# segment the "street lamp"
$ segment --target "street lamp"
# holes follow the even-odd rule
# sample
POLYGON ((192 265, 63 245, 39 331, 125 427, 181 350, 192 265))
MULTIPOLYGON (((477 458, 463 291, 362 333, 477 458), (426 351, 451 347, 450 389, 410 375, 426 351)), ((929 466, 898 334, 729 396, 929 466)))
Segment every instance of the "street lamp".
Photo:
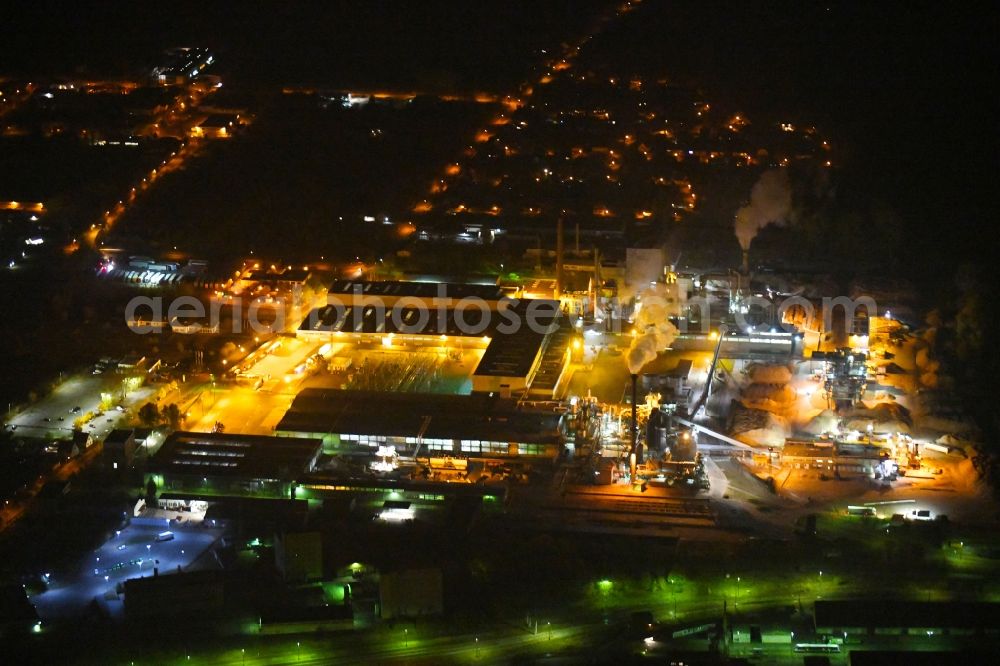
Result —
POLYGON ((671 612, 672 617, 676 618, 677 614, 677 599, 676 601, 677 591, 675 586, 671 586, 671 590, 672 604, 673 608, 671 612))
POLYGON ((408 629, 404 627, 404 647, 408 647, 408 629))

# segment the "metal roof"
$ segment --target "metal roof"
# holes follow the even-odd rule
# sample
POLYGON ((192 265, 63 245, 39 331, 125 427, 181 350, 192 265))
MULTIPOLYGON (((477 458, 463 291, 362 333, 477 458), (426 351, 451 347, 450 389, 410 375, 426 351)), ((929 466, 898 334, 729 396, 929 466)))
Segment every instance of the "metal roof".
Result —
POLYGON ((517 401, 487 394, 453 395, 341 390, 337 389, 304 389, 297 396, 276 429, 283 432, 324 433, 395 437, 418 437, 444 439, 470 439, 527 443, 561 443, 560 423, 562 416, 556 412, 518 407, 517 401))
POLYGON ((275 437, 220 433, 175 432, 169 436, 150 462, 150 471, 155 473, 182 474, 196 476, 216 476, 221 475, 255 479, 293 479, 311 469, 323 446, 319 439, 275 437))
POLYGON ((488 301, 499 301, 504 295, 504 291, 496 285, 488 285, 453 283, 395 281, 379 281, 345 280, 335 280, 328 291, 329 294, 350 296, 359 295, 369 297, 389 297, 400 298, 404 297, 431 298, 437 297, 450 299, 479 298, 488 301))

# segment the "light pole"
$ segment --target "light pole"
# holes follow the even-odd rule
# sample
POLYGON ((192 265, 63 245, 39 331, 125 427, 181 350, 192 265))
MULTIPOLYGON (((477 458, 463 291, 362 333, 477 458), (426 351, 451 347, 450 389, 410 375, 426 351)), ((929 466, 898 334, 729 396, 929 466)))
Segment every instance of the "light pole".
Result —
POLYGON ((475 638, 475 656, 478 660, 479 656, 479 640, 478 636, 476 637, 475 638))
POLYGON ((548 638, 550 642, 552 638, 552 633, 551 622, 547 622, 548 638))
POLYGON ((408 628, 404 628, 404 647, 408 647, 408 628))

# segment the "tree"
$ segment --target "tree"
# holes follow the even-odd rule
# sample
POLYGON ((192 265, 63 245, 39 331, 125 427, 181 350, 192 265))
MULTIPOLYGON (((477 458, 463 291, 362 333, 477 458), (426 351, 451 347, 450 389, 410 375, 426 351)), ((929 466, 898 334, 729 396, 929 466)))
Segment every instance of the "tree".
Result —
POLYGON ((153 402, 148 402, 138 409, 138 416, 141 423, 148 426, 153 426, 159 421, 160 415, 157 407, 153 402))
POLYGON ((172 403, 164 407, 161 415, 171 428, 175 430, 179 428, 182 419, 182 415, 179 408, 176 404, 172 403))

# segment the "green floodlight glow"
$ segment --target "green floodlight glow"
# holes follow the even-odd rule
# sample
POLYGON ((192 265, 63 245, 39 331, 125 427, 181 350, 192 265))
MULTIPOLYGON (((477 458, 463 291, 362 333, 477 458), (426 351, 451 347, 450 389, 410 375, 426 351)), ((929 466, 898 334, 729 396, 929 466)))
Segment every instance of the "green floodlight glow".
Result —
POLYGON ((608 592, 612 589, 613 585, 612 581, 607 579, 603 579, 598 581, 597 585, 599 590, 603 592, 608 592))

